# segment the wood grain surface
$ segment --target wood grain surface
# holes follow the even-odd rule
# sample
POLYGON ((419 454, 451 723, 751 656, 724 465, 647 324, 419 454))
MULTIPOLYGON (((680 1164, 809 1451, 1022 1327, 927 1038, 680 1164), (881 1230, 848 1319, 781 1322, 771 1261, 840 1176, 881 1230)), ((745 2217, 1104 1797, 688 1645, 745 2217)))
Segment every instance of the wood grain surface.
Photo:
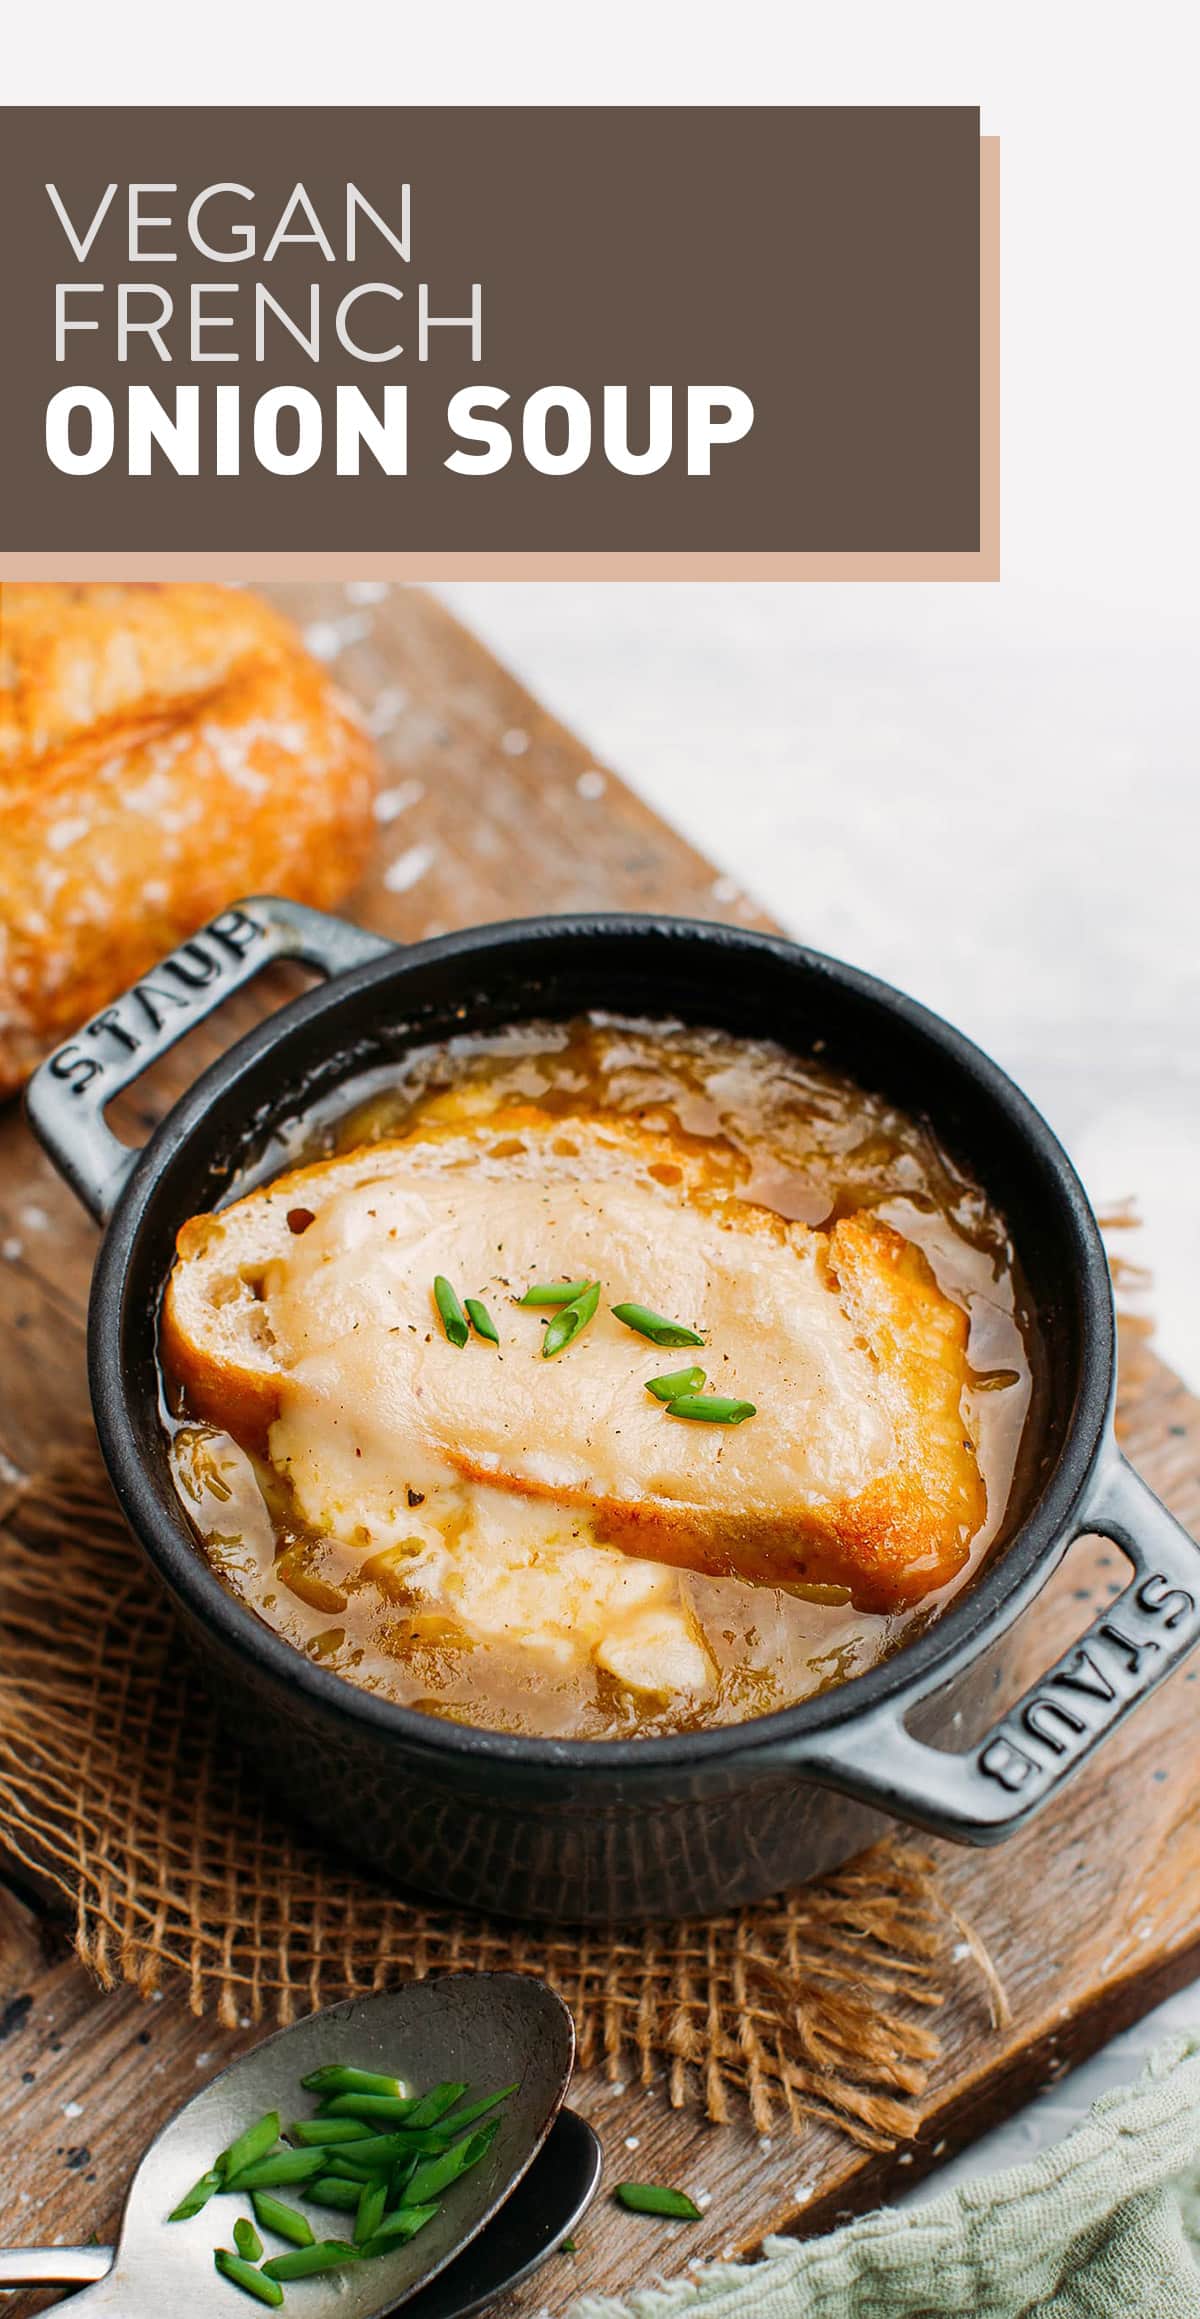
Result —
MULTIPOLYGON (((714 2128, 668 2105, 664 2082, 619 2088, 590 2072, 573 2096, 601 2133, 610 2183, 626 2175, 681 2183, 703 2199, 703 2221, 687 2227, 627 2216, 602 2195, 570 2255, 557 2257, 505 2307, 504 2319, 562 2309, 579 2293, 660 2282, 696 2260, 754 2247, 773 2229, 821 2227, 880 2200, 976 2135, 1200 1969, 1200 1814, 1194 1776, 1198 1669, 1190 1666, 1161 1688, 1038 1822, 997 1851, 980 1855, 936 1845, 942 1892, 964 1928, 951 1960, 949 1997, 936 2022, 943 2047, 913 2141, 895 2153, 866 2155, 824 2125, 762 2141, 745 2122, 714 2128), (994 1980, 981 1975, 971 1944, 985 1948, 994 1980)), ((378 858, 356 913, 397 939, 530 909, 628 905, 767 923, 726 878, 651 814, 428 597, 314 585, 273 591, 369 710, 386 764, 378 858)), ((149 2003, 128 1988, 101 1994, 69 1954, 69 1926, 12 1874, 0 1891, 0 2242, 14 2244, 112 2237, 128 2177, 145 2142, 173 2109, 252 2037, 193 2016, 182 1985, 149 2003)), ((10 1107, 0 1118, 0 1552, 6 1497, 88 1423, 82 1338, 95 1236, 10 1107)), ((1142 1349, 1122 1391, 1122 1429, 1132 1458, 1185 1523, 1200 1528, 1200 1403, 1142 1349)), ((1041 1599, 1010 1674, 1013 1695, 1063 1648, 1125 1575, 1121 1556, 1104 1541, 1081 1541, 1041 1599)), ((140 1085, 126 1122, 142 1133, 207 1056, 269 1001, 247 993, 140 1085)), ((20 2295, 7 2306, 16 2316, 42 2307, 42 2299, 20 2295)))

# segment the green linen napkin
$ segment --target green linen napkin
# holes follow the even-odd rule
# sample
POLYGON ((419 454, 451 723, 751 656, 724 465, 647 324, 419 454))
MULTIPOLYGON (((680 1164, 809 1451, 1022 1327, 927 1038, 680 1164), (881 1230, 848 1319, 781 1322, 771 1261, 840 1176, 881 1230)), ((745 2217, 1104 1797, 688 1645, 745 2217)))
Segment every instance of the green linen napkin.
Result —
POLYGON ((638 2292, 625 2301, 594 2296, 576 2303, 569 2319, 667 2319, 702 2309, 707 2319, 933 2319, 933 2315, 970 2314, 972 2319, 1198 2319, 1200 2308, 1200 2035, 1174 2037, 1155 2053, 1140 2080, 1105 2094, 1070 2136, 1029 2163, 963 2186, 904 2211, 884 2208, 819 2239, 768 2239, 762 2259, 752 2264, 715 2264, 664 2290, 638 2292))

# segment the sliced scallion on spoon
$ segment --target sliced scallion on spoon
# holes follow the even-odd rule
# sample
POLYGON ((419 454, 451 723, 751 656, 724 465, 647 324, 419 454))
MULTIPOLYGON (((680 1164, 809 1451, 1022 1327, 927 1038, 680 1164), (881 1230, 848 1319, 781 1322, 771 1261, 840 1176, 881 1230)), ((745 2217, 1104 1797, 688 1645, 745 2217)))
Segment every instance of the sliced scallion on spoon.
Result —
MULTIPOLYGON (((315 2243, 315 2235, 307 2217, 296 2208, 271 2196, 269 2192, 259 2190, 251 2192, 251 2200, 258 2223, 265 2229, 295 2245, 307 2245, 315 2243)), ((315 2198, 315 2185, 306 2186, 305 2195, 311 2199, 315 2198)))
MULTIPOLYGON (((342 2065, 326 2065, 311 2072, 301 2079, 303 2089, 330 2096, 346 2093, 357 2094, 372 2094, 397 2098, 406 2096, 405 2084, 397 2077, 342 2065)), ((410 2098, 412 2107, 416 2107, 416 2096, 410 2098)))
POLYGON ((247 2217, 239 2217, 234 2224, 233 2234, 235 2247, 240 2258, 251 2263, 257 2263, 262 2259, 264 2251, 263 2244, 253 2223, 247 2217))
POLYGON ((221 2248, 214 2251, 214 2265, 219 2274, 253 2298, 276 2309, 284 2303, 283 2289, 275 2279, 228 2249, 221 2248))

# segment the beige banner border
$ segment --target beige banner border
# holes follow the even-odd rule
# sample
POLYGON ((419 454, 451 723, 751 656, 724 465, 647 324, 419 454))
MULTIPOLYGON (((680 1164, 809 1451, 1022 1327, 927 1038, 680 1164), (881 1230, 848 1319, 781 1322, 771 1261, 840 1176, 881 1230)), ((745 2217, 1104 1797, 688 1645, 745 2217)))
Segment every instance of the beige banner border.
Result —
POLYGON ((994 581, 1000 579, 1000 139, 991 135, 980 140, 980 507, 978 551, 954 552, 460 552, 281 552, 275 551, 6 554, 0 549, 0 580, 88 580, 371 578, 396 581, 448 581, 472 579, 503 581, 994 581))

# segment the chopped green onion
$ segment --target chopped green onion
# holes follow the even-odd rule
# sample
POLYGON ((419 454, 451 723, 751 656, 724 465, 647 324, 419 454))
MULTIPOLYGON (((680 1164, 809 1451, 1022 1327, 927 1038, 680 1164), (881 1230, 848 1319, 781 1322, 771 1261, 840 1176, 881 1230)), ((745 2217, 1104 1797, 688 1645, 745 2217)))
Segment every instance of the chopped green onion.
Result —
POLYGON ((416 2157, 400 2162, 392 2169, 389 2179, 389 2211, 401 2203, 403 2193, 421 2161, 416 2157))
POLYGON ((374 2170, 398 2157, 415 2157, 442 2150, 458 2137, 461 2128, 459 2120, 452 2120, 413 2133, 402 2123, 392 2131, 372 2131, 366 2124, 363 2140, 340 2141, 330 2149, 330 2166, 334 2168, 334 2160, 345 2161, 347 2167, 360 2173, 374 2170))
POLYGON ((404 2124, 397 2128, 397 2135, 403 2145, 405 2156, 415 2158, 443 2150, 458 2137, 463 2124, 469 2121, 453 2117, 413 2134, 404 2124))
POLYGON ((479 1298, 469 1297, 464 1300, 466 1313, 477 1335, 494 1344, 499 1345, 500 1339, 494 1322, 485 1304, 479 1298))
POLYGON ((406 2206, 420 2205, 440 2196, 451 2184, 483 2158, 499 2130, 499 2121, 492 2121, 455 2144, 446 2152, 426 2160, 417 2168, 403 2194, 402 2204, 406 2206))
POLYGON ((465 2109, 455 2110, 444 2122, 445 2128, 456 2134, 465 2126, 473 2123, 516 2091, 518 2080, 477 2101, 465 2109))
POLYGON ((325 2240, 270 2258, 257 2276, 282 2281, 290 2281, 329 2272, 359 2259, 359 2249, 345 2241, 325 2240))
POLYGON ((329 2153, 323 2147, 284 2150, 261 2158, 237 2172, 226 2176, 224 2187, 230 2191, 249 2191, 255 2188, 269 2188, 306 2181, 328 2169, 329 2153))
POLYGON ((170 2222, 186 2220, 200 2212, 215 2192, 221 2189, 223 2177, 219 2167, 215 2167, 204 2173, 167 2217, 170 2222))
MULTIPOLYGON (((392 2096, 348 2092, 329 2097, 322 2104, 319 2118, 311 2122, 315 2125, 328 2118, 360 2122, 385 2120, 390 2123, 406 2119, 415 2122, 414 2115, 419 2106, 416 2097, 392 2096)), ((342 2134, 341 2140, 354 2137, 342 2134)))
POLYGON ((745 1400, 689 1392, 679 1395, 667 1404, 667 1414, 676 1417, 715 1424, 738 1425, 756 1414, 756 1405, 745 1400))
MULTIPOLYGON (((295 2121, 286 2128, 287 2139, 305 2146, 331 2146, 370 2137, 374 2128, 355 2113, 347 2115, 320 2114, 316 2118, 295 2121)), ((352 2101, 385 2100, 390 2097, 337 2097, 352 2101)))
POLYGON ((436 2125, 469 2089, 465 2081, 442 2081, 423 2096, 413 2109, 407 2121, 407 2129, 423 2129, 436 2125))
POLYGON ((388 2205, 389 2189, 387 2181, 381 2177, 364 2184, 359 2198, 354 2229, 354 2244, 360 2247, 375 2237, 388 2205))
POLYGON ((575 1301, 589 1286, 588 1280, 584 1278, 570 1281, 533 1284, 517 1302, 522 1307, 557 1306, 575 1301))
POLYGON ((544 1334, 541 1348, 543 1357, 549 1358, 561 1351, 579 1335, 594 1315, 599 1302, 600 1286, 597 1281, 586 1286, 580 1295, 562 1308, 548 1326, 544 1334))
POLYGON ((667 1403, 685 1394, 693 1394, 701 1391, 706 1382, 706 1372, 700 1367, 689 1367, 646 1381, 646 1390, 662 1402, 667 1403))
POLYGON ((226 2185, 237 2174, 272 2150, 280 2135, 280 2119, 278 2111, 271 2111, 243 2132, 216 2162, 226 2185))
POLYGON ((226 2249, 219 2248, 214 2251, 214 2264, 218 2273, 249 2295, 274 2308, 281 2306, 284 2299, 282 2289, 274 2279, 226 2249))
POLYGON ((405 2097, 405 2083, 397 2077, 340 2065, 325 2065, 303 2077, 301 2082, 304 2089, 324 2095, 336 2095, 345 2093, 386 2095, 392 2097, 405 2097))
MULTIPOLYGON (((345 2179, 326 2174, 319 2177, 306 2187, 305 2196, 311 2203, 328 2208, 355 2211, 358 2205, 363 2185, 361 2179, 345 2179)), ((295 2243, 312 2244, 311 2232, 309 2238, 295 2243)))
POLYGON ((434 1298, 442 1321, 445 1335, 451 1344, 460 1349, 467 1344, 469 1336, 469 1326, 456 1292, 447 1278, 442 1275, 436 1275, 433 1286, 434 1298))
POLYGON ((372 2135, 362 2140, 339 2146, 326 2154, 327 2162, 323 2170, 341 2177, 362 2179, 372 2174, 386 2170, 396 2161, 412 2155, 413 2143, 398 2131, 391 2134, 372 2135))
POLYGON ((573 2254, 577 2252, 577 2242, 571 2237, 566 2237, 560 2243, 558 2252, 568 2254, 573 2254))
POLYGON ((368 2258, 384 2254, 415 2236, 440 2211, 436 2202, 423 2205, 398 2209, 384 2217, 374 2237, 360 2248, 360 2252, 368 2258))
POLYGON ((669 2186, 623 2181, 615 2186, 615 2197, 627 2208, 635 2212, 692 2221, 701 2219, 701 2210, 687 2195, 669 2186))
MULTIPOLYGON (((274 2198, 267 2192, 256 2190, 250 2194, 257 2221, 263 2228, 297 2246, 313 2244, 315 2236, 308 2218, 299 2210, 274 2198)), ((316 2197, 316 2184, 307 2187, 305 2195, 311 2199, 316 2197)))
POLYGON ((262 2242, 252 2222, 247 2217, 240 2217, 235 2221, 233 2234, 235 2246, 239 2256, 251 2263, 258 2263, 261 2259, 264 2251, 262 2242))
POLYGON ((702 1334, 679 1323, 671 1321, 636 1303, 625 1303, 611 1308, 615 1317, 631 1330, 661 1347, 703 1346, 705 1340, 702 1334))

